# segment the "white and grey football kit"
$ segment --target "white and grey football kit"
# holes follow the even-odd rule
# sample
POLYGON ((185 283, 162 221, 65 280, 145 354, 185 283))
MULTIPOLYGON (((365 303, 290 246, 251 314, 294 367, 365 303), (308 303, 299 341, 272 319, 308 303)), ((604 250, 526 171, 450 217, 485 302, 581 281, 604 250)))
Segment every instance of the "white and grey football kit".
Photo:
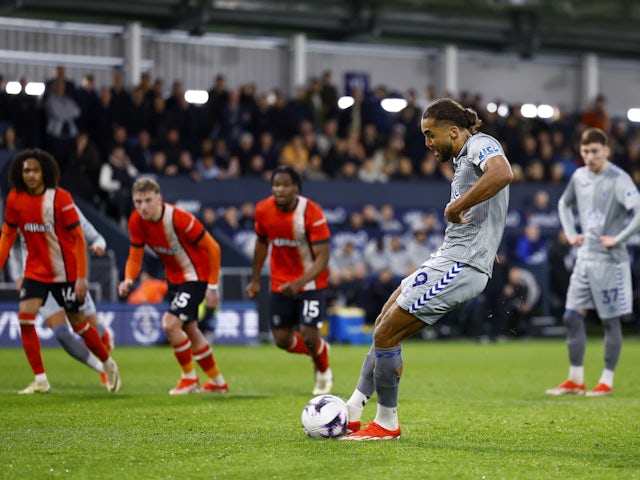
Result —
POLYGON ((584 239, 583 244, 578 248, 576 263, 570 279, 565 306, 567 310, 595 309, 602 320, 632 313, 632 282, 629 256, 625 242, 640 226, 640 196, 637 188, 628 174, 615 164, 609 164, 601 173, 595 174, 586 167, 580 167, 572 176, 558 203, 558 209, 562 226, 569 239, 577 234, 573 209, 577 209, 579 222, 584 239), (602 247, 600 236, 615 236, 618 244, 612 248, 602 247), (634 216, 630 223, 625 226, 629 210, 634 210, 634 216))
MULTIPOLYGON (((467 223, 461 224, 449 222, 446 227, 443 244, 421 267, 402 281, 400 294, 396 303, 402 308, 428 324, 433 324, 449 311, 468 303, 483 291, 492 273, 493 265, 504 231, 509 199, 509 189, 507 185, 494 196, 472 207, 466 215, 471 220, 467 223)), ((506 157, 500 144, 495 138, 485 134, 476 134, 469 138, 453 162, 455 172, 451 185, 451 201, 457 199, 475 185, 482 175, 486 163, 490 158, 500 155, 506 157)))

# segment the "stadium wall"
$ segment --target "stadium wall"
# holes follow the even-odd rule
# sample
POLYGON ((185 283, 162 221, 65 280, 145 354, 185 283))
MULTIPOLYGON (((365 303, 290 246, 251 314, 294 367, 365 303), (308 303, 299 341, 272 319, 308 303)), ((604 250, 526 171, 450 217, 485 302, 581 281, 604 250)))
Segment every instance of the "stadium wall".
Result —
MULTIPOLYGON (((187 32, 141 29, 141 70, 150 72, 153 78, 162 78, 168 91, 173 80, 181 80, 186 89, 210 89, 216 74, 224 74, 231 89, 247 83, 255 83, 260 93, 277 88, 289 93, 295 85, 290 85, 290 73, 293 60, 291 39, 241 36, 224 34, 206 34, 200 37, 189 36, 187 32)), ((78 83, 86 73, 93 73, 98 86, 110 85, 113 68, 126 68, 128 29, 124 26, 100 25, 6 18, 0 17, 0 71, 7 80, 15 80, 24 75, 32 81, 43 81, 51 77, 54 65, 65 65, 68 77, 78 83)), ((523 59, 517 55, 467 50, 460 50, 457 56, 458 92, 481 93, 487 101, 499 99, 512 104, 531 102, 563 106, 568 112, 584 109, 583 58, 575 55, 537 55, 530 59, 523 59)), ((326 70, 331 70, 338 87, 342 89, 345 73, 364 72, 369 76, 371 87, 381 84, 402 95, 409 89, 415 89, 421 96, 428 85, 435 85, 438 96, 445 94, 442 85, 443 56, 441 49, 313 41, 309 39, 306 43, 307 76, 319 75, 326 70)), ((614 115, 621 115, 638 100, 636 93, 640 87, 640 61, 632 61, 598 58, 599 91, 606 95, 608 110, 614 115)))

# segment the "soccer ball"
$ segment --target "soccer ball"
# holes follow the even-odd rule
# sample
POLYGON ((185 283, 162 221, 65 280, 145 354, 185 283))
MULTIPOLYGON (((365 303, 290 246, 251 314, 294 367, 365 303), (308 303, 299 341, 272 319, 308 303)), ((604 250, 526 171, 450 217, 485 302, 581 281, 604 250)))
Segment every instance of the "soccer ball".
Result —
POLYGON ((345 434, 347 423, 347 405, 342 399, 336 396, 327 394, 317 396, 310 400, 303 409, 301 417, 301 422, 304 430, 309 437, 316 438, 336 438, 345 434))

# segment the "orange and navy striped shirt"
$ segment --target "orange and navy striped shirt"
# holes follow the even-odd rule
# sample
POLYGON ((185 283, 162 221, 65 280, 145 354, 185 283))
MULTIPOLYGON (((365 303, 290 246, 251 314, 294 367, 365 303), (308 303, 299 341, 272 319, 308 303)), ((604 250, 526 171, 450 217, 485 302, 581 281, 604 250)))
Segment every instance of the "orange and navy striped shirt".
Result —
MULTIPOLYGON (((272 196, 257 203, 255 210, 255 230, 257 235, 263 238, 267 238, 271 245, 270 269, 271 273, 271 290, 278 293, 282 284, 293 281, 301 277, 314 261, 312 245, 316 243, 328 242, 330 238, 330 231, 324 213, 319 205, 305 197, 298 195, 296 209, 285 213, 276 207, 275 200, 272 196)), ((328 269, 325 269, 316 279, 303 287, 302 291, 327 288, 328 284, 328 269)))
MULTIPOLYGON (((164 266, 167 282, 174 284, 179 284, 190 281, 199 281, 217 283, 218 272, 220 263, 220 252, 219 247, 215 252, 211 252, 199 242, 208 233, 200 221, 193 215, 169 203, 164 203, 162 217, 157 221, 144 220, 137 211, 133 211, 129 220, 129 228, 131 247, 136 248, 143 248, 146 243, 158 256, 164 266), (216 272, 211 272, 209 254, 215 255, 216 272)), ((141 267, 136 265, 136 272, 141 267)))
POLYGON ((12 189, 7 198, 5 220, 8 226, 20 229, 24 237, 27 249, 27 256, 24 274, 25 278, 47 283, 74 282, 79 275, 85 276, 86 272, 78 272, 78 264, 75 254, 75 236, 69 231, 79 227, 80 221, 73 199, 69 192, 61 188, 49 188, 39 195, 32 195, 12 189))

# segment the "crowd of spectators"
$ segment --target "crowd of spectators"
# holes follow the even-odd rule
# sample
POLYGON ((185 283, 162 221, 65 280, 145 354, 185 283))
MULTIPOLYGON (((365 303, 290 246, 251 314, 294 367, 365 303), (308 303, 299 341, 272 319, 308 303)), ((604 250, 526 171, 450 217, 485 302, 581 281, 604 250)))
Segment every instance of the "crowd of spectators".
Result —
MULTIPOLYGON (((135 174, 143 173, 164 176, 185 176, 197 181, 267 175, 279 163, 291 164, 309 180, 345 178, 366 182, 384 182, 389 180, 450 179, 452 172, 450 164, 440 164, 425 147, 418 121, 423 109, 433 97, 433 88, 426 88, 423 96, 412 90, 403 95, 408 105, 398 113, 389 113, 382 108, 380 101, 388 96, 388 87, 379 85, 367 93, 353 87, 349 93, 355 102, 347 108, 339 109, 337 99, 345 93, 334 82, 331 70, 310 79, 307 85, 296 88, 290 98, 278 89, 262 91, 252 82, 231 88, 221 74, 215 76, 205 105, 196 105, 186 102, 183 82, 174 79, 167 93, 164 79, 142 74, 138 85, 126 88, 121 71, 114 70, 111 85, 96 86, 92 74, 86 74, 78 85, 67 77, 63 66, 58 66, 40 98, 22 92, 15 95, 7 94, 0 74, 0 169, 16 150, 27 147, 41 147, 50 150, 58 160, 63 174, 63 183, 72 193, 89 201, 116 218, 126 214, 127 207, 113 192, 127 188, 135 174)), ((576 143, 583 128, 590 126, 599 126, 611 134, 615 162, 631 173, 640 184, 640 132, 622 120, 612 120, 606 110, 606 98, 598 96, 589 110, 568 114, 561 109, 551 121, 523 118, 518 105, 512 105, 506 118, 488 110, 482 95, 462 93, 458 101, 475 109, 483 120, 482 130, 501 139, 519 182, 563 182, 579 164, 576 143)), ((24 87, 28 79, 21 78, 24 87)))
MULTIPOLYGON (((22 148, 39 147, 50 150, 60 163, 63 186, 124 226, 132 207, 129 192, 136 175, 181 176, 187 181, 218 181, 241 177, 268 177, 277 164, 293 165, 308 182, 336 178, 365 182, 437 180, 449 181, 453 173, 450 163, 440 163, 425 147, 419 126, 422 109, 435 97, 431 86, 422 95, 412 90, 405 93, 406 107, 396 114, 384 111, 380 101, 388 96, 387 87, 380 85, 367 92, 352 88, 353 105, 338 109, 338 98, 345 94, 335 83, 330 70, 297 88, 289 98, 280 89, 264 90, 251 83, 229 88, 222 73, 215 76, 205 105, 187 103, 183 83, 175 79, 166 92, 165 80, 143 72, 138 85, 126 87, 121 72, 114 70, 111 85, 97 86, 89 73, 77 84, 66 76, 64 67, 58 66, 40 98, 25 94, 26 77, 19 80, 24 88, 16 95, 7 94, 0 74, 0 191, 6 196, 6 168, 13 155, 22 148)), ((420 218, 407 223, 396 217, 392 204, 379 208, 366 204, 361 211, 353 211, 345 225, 334 226, 331 267, 332 301, 335 305, 365 305, 370 322, 397 281, 433 252, 441 240, 443 223, 439 215, 427 212, 420 218)), ((600 94, 587 111, 569 113, 560 108, 552 120, 523 118, 518 105, 512 105, 506 118, 488 110, 481 94, 462 94, 456 100, 476 110, 483 121, 481 130, 501 140, 514 169, 515 181, 544 185, 564 182, 580 164, 577 139, 585 127, 600 127, 611 135, 613 158, 640 186, 640 131, 624 120, 612 119, 607 112, 605 98, 600 94)), ((542 188, 521 237, 507 248, 503 275, 498 272, 500 295, 515 297, 512 309, 525 315, 541 308, 539 301, 532 307, 516 307, 523 298, 543 298, 545 314, 563 299, 552 298, 557 289, 532 295, 533 287, 526 274, 509 270, 512 266, 548 276, 548 256, 562 255, 557 236, 559 226, 542 188)), ((218 235, 227 235, 247 257, 252 254, 252 203, 218 209, 206 207, 199 213, 205 224, 218 235)))

